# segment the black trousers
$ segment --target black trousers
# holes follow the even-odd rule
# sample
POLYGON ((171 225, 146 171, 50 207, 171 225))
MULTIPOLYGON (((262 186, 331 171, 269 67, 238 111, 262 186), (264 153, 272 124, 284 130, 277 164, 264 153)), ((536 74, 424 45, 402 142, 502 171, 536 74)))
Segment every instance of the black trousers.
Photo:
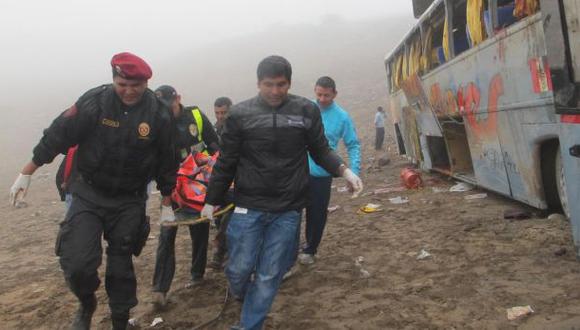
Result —
POLYGON ((233 210, 220 216, 217 222, 218 231, 216 235, 215 240, 217 243, 217 249, 216 253, 220 258, 224 258, 227 253, 226 233, 227 229, 233 210))
POLYGON ((130 309, 138 304, 136 293, 137 284, 132 261, 132 255, 139 243, 143 226, 148 221, 145 217, 145 201, 144 194, 109 197, 83 182, 79 181, 71 187, 73 199, 64 221, 60 225, 55 250, 60 259, 60 263, 66 281, 69 287, 79 300, 83 300, 92 295, 100 285, 100 280, 98 276, 98 269, 102 262, 102 255, 101 236, 107 243, 107 261, 105 275, 105 285, 109 300, 110 309, 113 317, 128 318, 130 309))
MULTIPOLYGON (((178 227, 161 226, 158 246, 157 251, 155 268, 153 280, 153 292, 165 292, 169 291, 175 272, 175 240, 178 227)), ((204 277, 207 260, 207 253, 209 237, 209 223, 203 223, 201 224, 188 226, 191 239, 192 249, 192 254, 191 275, 192 279, 199 279, 204 277)), ((199 212, 178 213, 175 216, 194 218, 199 216, 199 212)))
POLYGON ((303 250, 303 253, 315 255, 322 238, 327 218, 327 210, 329 203, 331 192, 332 177, 319 177, 309 176, 309 197, 306 209, 306 226, 305 230, 306 238, 306 244, 303 250))
POLYGON ((384 127, 378 127, 377 126, 376 131, 375 150, 381 150, 382 148, 383 143, 385 135, 385 131, 384 127))

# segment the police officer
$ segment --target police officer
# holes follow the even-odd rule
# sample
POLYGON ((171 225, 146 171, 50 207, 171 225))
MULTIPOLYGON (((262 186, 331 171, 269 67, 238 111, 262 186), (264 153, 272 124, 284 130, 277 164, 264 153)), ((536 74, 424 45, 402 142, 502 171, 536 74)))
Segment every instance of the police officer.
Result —
POLYGON ((137 305, 136 289, 137 285, 131 255, 139 255, 149 234, 149 224, 145 214, 146 184, 154 178, 163 197, 161 215, 162 221, 175 219, 170 204, 170 194, 175 185, 176 167, 174 147, 171 132, 172 121, 168 110, 147 87, 148 79, 153 75, 150 67, 144 60, 130 53, 120 53, 112 57, 113 83, 89 90, 73 105, 54 120, 34 149, 32 161, 25 165, 10 191, 10 202, 15 204, 25 196, 33 173, 41 166, 50 162, 60 153, 64 153, 72 146, 78 144, 77 161, 79 175, 71 184, 72 202, 58 233, 56 250, 68 286, 81 302, 72 325, 72 329, 90 329, 91 320, 97 304, 95 293, 100 284, 97 270, 102 260, 101 235, 107 242, 107 262, 105 278, 105 285, 109 300, 113 329, 126 329, 130 309, 137 305))
MULTIPOLYGON (((185 107, 181 104, 181 97, 172 86, 164 85, 157 88, 155 92, 161 101, 170 108, 175 118, 174 136, 175 140, 176 157, 181 163, 190 153, 203 152, 213 155, 218 149, 218 137, 211 123, 204 113, 197 106, 185 107)), ((177 227, 161 226, 153 281, 154 303, 160 307, 164 307, 167 302, 167 293, 170 288, 175 272, 175 240, 177 232, 177 227)), ((191 280, 188 286, 196 285, 202 281, 206 269, 209 232, 209 223, 190 225, 189 230, 192 243, 191 280)), ((199 216, 199 212, 192 209, 183 208, 176 214, 178 218, 194 218, 199 216)))

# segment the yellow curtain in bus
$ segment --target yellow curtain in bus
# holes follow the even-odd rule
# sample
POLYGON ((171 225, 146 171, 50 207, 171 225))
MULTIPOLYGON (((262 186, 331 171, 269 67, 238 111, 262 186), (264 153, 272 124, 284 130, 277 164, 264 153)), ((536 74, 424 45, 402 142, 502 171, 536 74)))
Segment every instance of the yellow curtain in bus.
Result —
POLYGON ((397 89, 399 89, 401 85, 402 81, 402 68, 403 54, 400 54, 397 58, 396 62, 395 77, 395 85, 397 89))
POLYGON ((421 69, 421 39, 418 37, 412 42, 411 49, 409 56, 409 75, 412 75, 416 73, 419 73, 421 69))
POLYGON ((425 38, 423 42, 422 53, 420 59, 420 67, 422 72, 428 72, 431 68, 432 63, 433 41, 433 30, 431 26, 429 26, 425 35, 425 38))
POLYGON ((445 19, 443 31, 443 38, 442 43, 446 62, 447 61, 450 59, 450 54, 448 38, 448 34, 447 31, 448 21, 446 17, 445 19))
POLYGON ((467 5, 466 13, 469 35, 472 45, 475 46, 482 42, 485 38, 485 33, 483 21, 483 0, 468 0, 467 5))
POLYGON ((402 55, 403 58, 402 63, 402 81, 405 81, 408 77, 409 73, 408 68, 409 70, 409 62, 408 53, 410 52, 404 51, 402 55))
POLYGON ((514 13, 513 13, 515 17, 520 18, 526 17, 531 15, 538 11, 539 7, 539 0, 515 0, 514 13))

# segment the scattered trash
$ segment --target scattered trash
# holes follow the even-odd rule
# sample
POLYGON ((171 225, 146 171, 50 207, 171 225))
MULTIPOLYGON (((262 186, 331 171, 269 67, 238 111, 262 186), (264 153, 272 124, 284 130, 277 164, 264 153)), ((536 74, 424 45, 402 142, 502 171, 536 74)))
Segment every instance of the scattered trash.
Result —
POLYGON ((417 256, 416 259, 419 260, 423 260, 427 258, 431 257, 431 254, 424 249, 421 249, 421 250, 417 256))
POLYGON ((386 157, 382 157, 378 159, 378 166, 381 167, 388 165, 390 163, 390 159, 386 157))
POLYGON ((527 306, 518 306, 507 309, 507 316, 508 320, 512 321, 529 314, 534 313, 534 310, 529 305, 527 306))
POLYGON ((528 211, 527 211, 519 209, 511 209, 504 211, 504 219, 508 219, 521 220, 528 219, 533 215, 528 211))
POLYGON ((480 193, 478 194, 474 194, 465 196, 464 199, 467 200, 471 200, 482 199, 487 198, 487 193, 480 193))
POLYGON ((451 192, 464 192, 472 190, 475 188, 473 185, 467 183, 461 182, 453 186, 448 190, 451 192))
POLYGON ((361 278, 368 278, 372 275, 367 270, 363 268, 364 257, 362 256, 358 256, 355 260, 355 267, 359 269, 360 274, 361 278))
POLYGON ((446 188, 436 187, 432 187, 432 189, 434 193, 439 193, 446 192, 449 190, 446 188))
POLYGON ((162 318, 160 317, 156 317, 152 322, 150 326, 151 327, 155 327, 155 326, 164 322, 162 318))
POLYGON ((550 215, 546 218, 550 221, 566 221, 566 217, 564 215, 555 213, 550 215))
POLYGON ((346 192, 348 191, 348 187, 346 186, 342 186, 337 188, 337 192, 341 193, 346 192))
POLYGON ((400 192, 406 190, 406 188, 402 187, 388 187, 386 188, 381 188, 375 189, 372 193, 376 195, 389 193, 394 192, 400 192))
POLYGON ((402 204, 410 202, 408 201, 410 200, 406 197, 396 196, 398 197, 390 198, 389 197, 389 201, 393 204, 402 204))
POLYGON ((409 189, 416 189, 423 185, 422 184, 421 174, 417 171, 415 169, 409 168, 404 168, 401 172, 401 178, 405 187, 409 189))
POLYGON ((331 206, 327 208, 327 212, 330 213, 334 212, 341 208, 340 205, 333 205, 335 206, 331 206))
POLYGON ((137 327, 138 325, 137 318, 132 318, 128 320, 129 325, 132 327, 137 327))
POLYGON ((378 204, 369 203, 365 205, 359 208, 360 209, 356 212, 359 214, 368 213, 373 213, 382 211, 384 210, 380 208, 381 206, 382 205, 378 204))
POLYGON ((559 249, 554 252, 554 255, 558 256, 562 256, 566 254, 567 254, 567 249, 563 247, 559 249))

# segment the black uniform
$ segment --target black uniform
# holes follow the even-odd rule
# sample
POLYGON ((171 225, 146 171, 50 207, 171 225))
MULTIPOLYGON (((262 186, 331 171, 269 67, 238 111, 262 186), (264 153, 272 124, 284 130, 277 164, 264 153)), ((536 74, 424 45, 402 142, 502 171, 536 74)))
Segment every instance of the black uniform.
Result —
MULTIPOLYGON (((208 118, 200 111, 202 122, 201 140, 199 136, 198 127, 192 112, 196 107, 184 107, 180 105, 181 111, 175 122, 175 138, 177 157, 181 163, 192 151, 202 151, 206 149, 210 154, 214 154, 218 149, 218 137, 208 118)), ((153 291, 165 293, 169 291, 175 272, 175 240, 177 232, 177 227, 161 226, 156 259, 155 271, 153 279, 153 291)), ((193 281, 202 279, 205 273, 207 261, 207 254, 209 235, 209 223, 189 226, 192 248, 191 277, 193 281)), ((181 218, 196 218, 200 213, 193 210, 182 210, 177 212, 176 217, 181 218)))
POLYGON ((140 253, 149 233, 149 223, 145 216, 146 184, 154 178, 163 196, 169 196, 175 185, 176 167, 174 146, 171 130, 172 121, 168 109, 162 106, 152 91, 146 90, 141 101, 133 106, 125 106, 116 94, 112 85, 103 85, 87 92, 71 108, 64 112, 44 131, 44 135, 34 150, 33 162, 39 166, 52 161, 57 154, 66 152, 72 145, 79 144, 76 156, 78 175, 70 187, 73 197, 72 204, 61 226, 56 243, 56 250, 67 283, 73 292, 81 301, 94 294, 100 284, 97 271, 102 261, 101 235, 107 242, 107 263, 105 283, 113 318, 128 318, 129 310, 137 304, 135 276, 131 257, 140 253))

